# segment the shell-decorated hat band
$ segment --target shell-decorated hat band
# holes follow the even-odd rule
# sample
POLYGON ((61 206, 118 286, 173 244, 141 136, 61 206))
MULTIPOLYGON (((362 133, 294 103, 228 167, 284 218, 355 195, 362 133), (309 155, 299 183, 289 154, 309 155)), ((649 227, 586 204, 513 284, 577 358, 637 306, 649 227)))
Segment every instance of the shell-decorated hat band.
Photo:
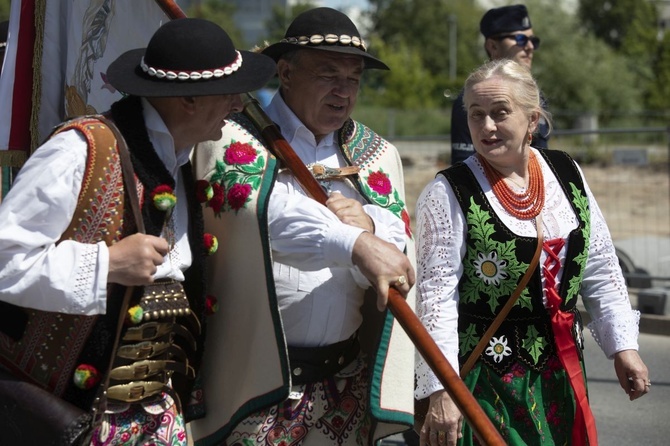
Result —
POLYGON ((303 45, 321 45, 323 44, 330 45, 353 46, 367 52, 366 45, 363 39, 356 36, 342 35, 328 34, 324 35, 316 34, 315 35, 309 36, 290 37, 282 39, 280 42, 282 42, 303 45))
POLYGON ((207 80, 213 78, 219 78, 230 75, 237 71, 242 65, 242 56, 240 52, 236 50, 237 58, 233 62, 223 67, 208 70, 184 71, 175 72, 175 71, 152 67, 146 64, 143 57, 140 64, 143 71, 150 76, 160 79, 185 81, 189 81, 207 80))

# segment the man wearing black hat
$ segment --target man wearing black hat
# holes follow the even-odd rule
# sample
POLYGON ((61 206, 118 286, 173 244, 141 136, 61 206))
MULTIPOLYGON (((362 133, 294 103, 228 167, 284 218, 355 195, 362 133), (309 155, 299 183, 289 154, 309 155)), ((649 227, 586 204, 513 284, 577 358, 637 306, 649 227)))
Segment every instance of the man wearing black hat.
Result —
POLYGON ((267 56, 235 49, 227 33, 216 24, 202 19, 180 19, 167 22, 154 33, 146 48, 131 50, 118 57, 107 69, 108 82, 126 96, 112 105, 105 117, 85 117, 64 123, 26 162, 0 209, 0 300, 2 304, 0 330, 11 334, 3 337, 0 359, 25 380, 41 382, 53 393, 84 410, 92 410, 101 424, 95 427, 92 444, 186 444, 185 417, 179 402, 188 403, 202 353, 204 317, 209 306, 202 285, 203 256, 217 244, 202 232, 202 218, 189 161, 194 144, 219 137, 227 115, 243 110, 240 94, 262 87, 275 73, 275 63, 267 56), (51 321, 42 331, 22 321, 27 309, 41 310, 33 317, 51 321), (35 362, 39 366, 28 370, 13 362, 16 349, 24 355, 22 363, 35 362), (52 351, 58 356, 49 364, 52 351), (57 325, 70 320, 71 326, 57 325))
MULTIPOLYGON (((484 47, 490 60, 507 58, 531 68, 534 52, 540 46, 540 38, 534 35, 531 22, 526 6, 519 4, 490 9, 485 13, 480 22, 480 30, 485 39, 484 47)), ((452 105, 451 128, 451 165, 464 160, 475 152, 468 126, 466 113, 463 102, 463 92, 461 92, 452 105)), ((543 120, 538 126, 538 130, 533 136, 533 147, 546 149, 548 145, 548 124, 543 120)), ((543 104, 546 109, 546 104, 543 98, 543 104)))
POLYGON ((252 137, 258 133, 243 116, 234 119, 197 171, 227 192, 225 204, 205 214, 207 231, 232 231, 237 237, 225 239, 215 257, 209 289, 224 289, 227 297, 209 327, 222 332, 208 338, 207 351, 223 352, 220 362, 203 367, 208 410, 221 415, 218 426, 209 416, 192 424, 195 437, 211 444, 364 445, 412 426, 413 347, 402 330, 384 308, 389 287, 394 286, 412 302, 413 266, 403 250, 413 255, 400 159, 395 147, 367 127, 351 119, 365 69, 389 69, 384 63, 370 54, 355 25, 345 14, 330 8, 315 8, 296 16, 281 41, 262 50, 276 61, 280 88, 265 111, 302 161, 331 196, 324 206, 307 196, 292 173, 270 156, 264 142, 252 137), (371 319, 365 318, 361 307, 371 304, 371 319))

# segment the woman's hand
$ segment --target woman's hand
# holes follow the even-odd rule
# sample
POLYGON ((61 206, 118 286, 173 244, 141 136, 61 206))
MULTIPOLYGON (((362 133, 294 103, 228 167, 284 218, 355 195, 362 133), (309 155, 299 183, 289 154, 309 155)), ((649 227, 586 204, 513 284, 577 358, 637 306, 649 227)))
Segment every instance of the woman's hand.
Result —
POLYGON ((636 350, 625 350, 614 354, 614 361, 615 371, 621 386, 628 395, 630 400, 632 401, 644 395, 650 391, 651 384, 649 377, 648 370, 636 350))
POLYGON ((420 433, 420 446, 455 446, 458 440, 462 436, 463 416, 458 408, 446 391, 443 390, 433 393, 430 397, 429 407, 426 418, 420 433))

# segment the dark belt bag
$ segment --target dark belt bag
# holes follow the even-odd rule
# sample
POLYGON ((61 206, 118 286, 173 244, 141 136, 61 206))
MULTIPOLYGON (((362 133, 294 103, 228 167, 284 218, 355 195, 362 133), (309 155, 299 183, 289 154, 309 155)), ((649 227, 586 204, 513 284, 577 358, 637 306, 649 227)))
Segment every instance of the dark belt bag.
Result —
POLYGON ((349 339, 328 346, 318 347, 288 347, 289 359, 291 370, 292 385, 298 385, 317 382, 335 375, 356 358, 360 350, 360 344, 356 334, 349 339))
POLYGON ((33 384, 19 380, 6 371, 0 368, 0 444, 7 446, 49 445, 55 446, 80 444, 86 438, 91 426, 91 415, 62 399, 33 384))

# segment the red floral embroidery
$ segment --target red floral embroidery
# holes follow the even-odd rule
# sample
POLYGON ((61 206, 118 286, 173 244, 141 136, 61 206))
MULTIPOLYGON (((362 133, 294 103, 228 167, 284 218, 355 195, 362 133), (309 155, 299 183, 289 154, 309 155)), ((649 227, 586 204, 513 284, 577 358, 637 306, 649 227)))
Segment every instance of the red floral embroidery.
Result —
POLYGON ((237 210, 241 209, 247 201, 252 190, 251 184, 234 184, 228 192, 227 196, 227 200, 229 204, 232 209, 237 210))
POLYGON ((220 213, 225 202, 225 192, 222 186, 218 183, 213 183, 212 186, 213 191, 213 195, 209 202, 209 206, 212 208, 215 213, 220 213))
POLYGON ((547 421, 551 424, 555 426, 560 426, 562 422, 561 417, 560 419, 558 404, 555 402, 551 402, 547 411, 547 421))
POLYGON ((367 180, 367 183, 371 189, 379 194, 384 196, 388 195, 392 192, 392 188, 391 183, 388 177, 384 172, 378 171, 370 174, 367 180))
POLYGON ((250 145, 246 143, 234 142, 226 149, 224 156, 225 162, 230 165, 237 164, 249 164, 255 161, 257 154, 256 150, 250 145))

